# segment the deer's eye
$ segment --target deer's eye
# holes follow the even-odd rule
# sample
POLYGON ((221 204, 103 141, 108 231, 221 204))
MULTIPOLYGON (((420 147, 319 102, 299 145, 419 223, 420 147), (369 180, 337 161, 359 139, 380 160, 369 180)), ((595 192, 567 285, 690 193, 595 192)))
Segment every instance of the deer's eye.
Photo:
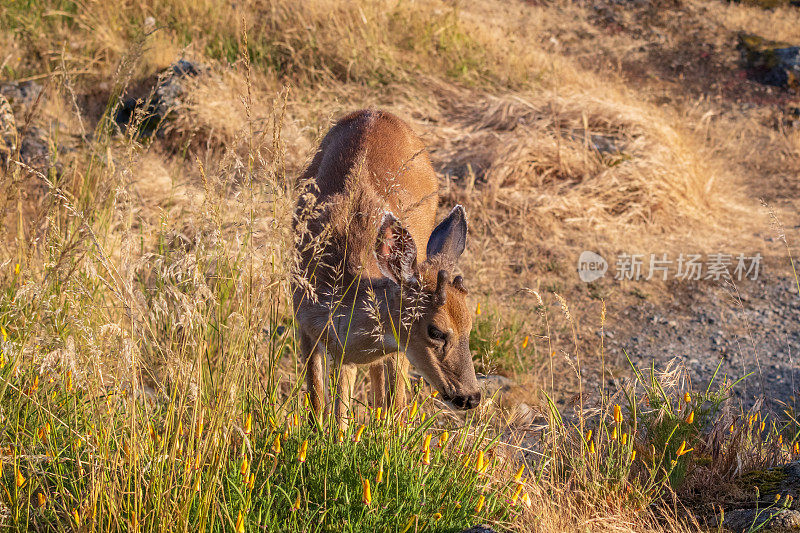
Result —
POLYGON ((432 324, 428 326, 428 334, 430 338, 434 340, 441 341, 446 340, 446 333, 441 330, 432 324))

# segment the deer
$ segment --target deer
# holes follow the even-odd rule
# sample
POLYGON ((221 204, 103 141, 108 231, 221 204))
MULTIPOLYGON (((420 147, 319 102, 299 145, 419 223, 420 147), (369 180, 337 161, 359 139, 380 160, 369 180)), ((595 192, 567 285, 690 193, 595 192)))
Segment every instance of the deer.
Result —
POLYGON ((467 411, 480 405, 481 395, 469 346, 472 318, 462 275, 454 275, 458 260, 466 248, 467 220, 464 208, 457 204, 437 226, 438 180, 422 141, 405 121, 386 111, 367 109, 347 114, 329 130, 299 181, 303 186, 296 205, 294 220, 297 270, 291 285, 298 344, 306 377, 306 388, 313 415, 321 425, 323 412, 330 412, 325 393, 326 363, 331 359, 335 395, 333 405, 335 420, 340 429, 346 429, 358 367, 368 366, 371 406, 401 411, 406 404, 409 362, 448 406, 467 411))

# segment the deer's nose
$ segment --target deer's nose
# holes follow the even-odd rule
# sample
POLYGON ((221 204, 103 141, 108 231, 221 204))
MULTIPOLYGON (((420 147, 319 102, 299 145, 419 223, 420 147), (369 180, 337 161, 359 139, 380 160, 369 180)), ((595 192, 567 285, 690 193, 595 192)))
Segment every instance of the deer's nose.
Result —
POLYGON ((474 393, 466 395, 458 395, 453 398, 452 402, 457 408, 466 410, 475 408, 480 404, 481 398, 481 392, 479 391, 474 393))

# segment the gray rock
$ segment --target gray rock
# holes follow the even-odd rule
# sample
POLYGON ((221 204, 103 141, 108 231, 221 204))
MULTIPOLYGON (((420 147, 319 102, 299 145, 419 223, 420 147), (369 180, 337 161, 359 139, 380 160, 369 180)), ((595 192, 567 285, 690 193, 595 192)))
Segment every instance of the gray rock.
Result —
POLYGON ((158 76, 158 83, 149 102, 145 102, 131 98, 127 99, 117 111, 115 119, 120 126, 127 127, 134 118, 136 111, 146 105, 145 111, 141 124, 137 124, 140 134, 146 136, 163 131, 162 127, 178 109, 185 105, 186 85, 186 78, 197 77, 207 69, 189 61, 179 60, 158 76))
POLYGON ((778 508, 772 508, 768 509, 743 509, 726 512, 724 518, 723 527, 727 529, 738 533, 757 530, 762 531, 769 531, 776 532, 800 530, 800 511, 778 508))
POLYGON ((10 104, 4 96, 0 95, 0 165, 5 164, 16 151, 17 143, 17 130, 14 115, 10 104))
POLYGON ((483 524, 481 525, 477 525, 464 530, 460 533, 498 533, 493 528, 488 525, 483 524))
POLYGON ((13 107, 19 109, 32 107, 43 91, 43 87, 35 81, 29 81, 27 82, 11 82, 0 85, 0 92, 8 101, 13 107))
POLYGON ((509 390, 513 383, 511 379, 501 375, 478 375, 477 378, 479 386, 485 395, 490 396, 494 395, 498 391, 505 391, 509 390))
POLYGON ((756 35, 744 33, 740 33, 738 37, 739 41, 738 48, 741 54, 743 65, 751 78, 763 84, 787 88, 795 88, 800 87, 800 46, 794 46, 784 43, 768 40, 756 35))

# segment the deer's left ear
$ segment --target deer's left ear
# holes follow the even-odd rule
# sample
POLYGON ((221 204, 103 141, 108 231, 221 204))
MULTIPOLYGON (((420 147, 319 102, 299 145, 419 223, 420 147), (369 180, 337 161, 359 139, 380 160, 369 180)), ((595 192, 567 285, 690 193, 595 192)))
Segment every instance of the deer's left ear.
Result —
POLYGON ((450 213, 433 231, 429 238, 426 249, 426 253, 428 258, 441 254, 448 258, 453 264, 457 263, 458 259, 465 249, 467 232, 467 224, 465 211, 461 205, 456 205, 450 213))
POLYGON ((390 212, 385 212, 376 241, 375 254, 379 268, 384 275, 399 284, 416 282, 418 278, 417 273, 417 249, 411 234, 405 229, 400 221, 390 212))

